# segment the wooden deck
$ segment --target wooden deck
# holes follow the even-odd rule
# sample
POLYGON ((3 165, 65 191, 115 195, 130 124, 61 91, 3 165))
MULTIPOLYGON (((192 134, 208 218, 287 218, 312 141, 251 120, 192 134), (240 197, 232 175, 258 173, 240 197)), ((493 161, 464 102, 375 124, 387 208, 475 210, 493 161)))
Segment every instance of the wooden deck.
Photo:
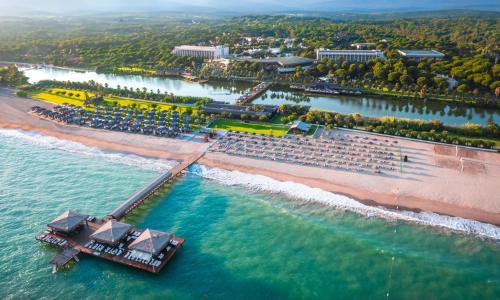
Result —
MULTIPOLYGON (((131 256, 132 250, 128 250, 128 246, 138 237, 142 230, 137 228, 132 228, 128 234, 118 245, 113 247, 105 244, 94 241, 90 236, 108 220, 113 219, 119 220, 128 214, 134 209, 154 194, 159 188, 179 175, 187 168, 198 160, 205 153, 201 153, 192 156, 182 162, 169 171, 161 175, 138 192, 127 199, 108 215, 106 219, 95 219, 85 222, 78 231, 70 234, 56 233, 49 231, 45 232, 35 237, 38 241, 56 246, 65 250, 70 249, 72 250, 65 253, 75 252, 82 253, 139 269, 154 273, 158 273, 173 257, 177 251, 184 243, 184 239, 174 236, 170 241, 168 246, 156 256, 147 261, 131 256)), ((57 256, 53 258, 56 267, 64 265, 76 257, 76 254, 69 259, 63 255, 57 256)))
POLYGON ((159 254, 158 258, 154 258, 147 262, 128 258, 128 254, 132 251, 128 250, 128 246, 143 230, 134 227, 127 236, 115 247, 108 246, 102 243, 92 242, 90 235, 93 233, 103 224, 104 220, 96 220, 85 224, 79 232, 67 236, 65 235, 45 232, 37 236, 36 239, 44 243, 50 244, 63 249, 72 248, 86 254, 108 260, 113 262, 143 270, 153 273, 159 273, 164 266, 170 261, 177 251, 184 243, 184 239, 177 237, 172 238, 168 247, 159 254), (137 235, 134 237, 133 233, 137 235), (176 243, 176 245, 171 244, 176 243))

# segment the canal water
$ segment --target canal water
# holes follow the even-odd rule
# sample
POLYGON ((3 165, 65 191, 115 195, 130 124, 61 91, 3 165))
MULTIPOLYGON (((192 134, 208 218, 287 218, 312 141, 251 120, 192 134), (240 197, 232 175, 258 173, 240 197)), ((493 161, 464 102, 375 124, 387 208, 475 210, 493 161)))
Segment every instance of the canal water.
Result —
POLYGON ((194 171, 182 177, 125 220, 137 226, 173 232, 186 239, 186 244, 159 275, 153 275, 86 256, 69 269, 52 275, 48 260, 59 251, 35 241, 34 236, 44 229, 47 222, 68 208, 102 217, 124 199, 157 175, 159 171, 170 168, 172 163, 125 154, 104 152, 77 144, 20 131, 0 130, 0 225, 2 232, 0 245, 0 298, 15 299, 111 299, 331 299, 336 298, 369 299, 496 299, 500 293, 500 246, 498 242, 413 224, 366 217, 347 212, 337 211, 328 206, 299 201, 276 193, 267 193, 250 185, 228 185, 219 180, 209 179, 194 171))
MULTIPOLYGON (((315 109, 334 111, 345 114, 358 113, 364 116, 374 117, 391 116, 416 119, 429 120, 440 119, 444 124, 455 125, 462 125, 468 123, 472 123, 484 125, 490 120, 500 123, 500 110, 466 107, 460 105, 441 102, 419 102, 386 98, 359 96, 335 96, 312 94, 305 95, 301 92, 292 92, 287 89, 273 88, 254 100, 253 103, 277 105, 282 104, 294 104, 310 106, 315 109)), ((145 87, 149 90, 165 92, 171 92, 177 95, 208 97, 218 101, 234 103, 242 92, 252 86, 250 83, 240 82, 221 82, 213 81, 203 84, 188 81, 176 78, 161 78, 130 75, 99 74, 95 72, 76 71, 65 69, 44 67, 44 68, 26 70, 25 74, 32 83, 42 80, 53 79, 63 81, 73 81, 82 82, 93 80, 102 84, 106 83, 111 87, 124 87, 141 88, 145 87)))

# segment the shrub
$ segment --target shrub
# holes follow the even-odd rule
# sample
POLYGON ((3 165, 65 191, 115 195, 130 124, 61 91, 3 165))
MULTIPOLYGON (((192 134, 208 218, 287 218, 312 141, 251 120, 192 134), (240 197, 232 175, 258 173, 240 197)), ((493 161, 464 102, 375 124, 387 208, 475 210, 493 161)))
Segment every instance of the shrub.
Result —
POLYGON ((28 93, 25 91, 18 91, 17 90, 16 95, 20 97, 26 98, 28 97, 28 93))

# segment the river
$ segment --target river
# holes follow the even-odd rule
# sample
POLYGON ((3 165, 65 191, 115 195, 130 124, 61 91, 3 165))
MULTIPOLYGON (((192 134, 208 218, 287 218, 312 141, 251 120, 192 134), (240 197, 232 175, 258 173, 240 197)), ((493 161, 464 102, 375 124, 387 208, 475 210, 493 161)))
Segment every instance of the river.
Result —
MULTIPOLYGON (((496 109, 474 108, 452 103, 429 101, 425 103, 377 97, 355 96, 332 96, 309 94, 305 98, 301 92, 293 92, 285 88, 274 87, 253 101, 256 104, 270 104, 274 105, 287 104, 307 105, 314 109, 334 111, 345 114, 356 113, 371 117, 394 116, 404 118, 431 120, 440 119, 444 124, 453 125, 462 125, 468 123, 472 123, 484 125, 490 120, 500 123, 500 110, 496 109)), ((103 74, 90 71, 79 71, 67 69, 45 67, 41 68, 24 70, 32 84, 41 80, 51 80, 84 82, 90 80, 113 87, 141 88, 145 87, 149 90, 165 92, 171 92, 177 95, 208 97, 218 101, 233 103, 244 90, 251 87, 251 83, 239 82, 225 82, 213 81, 203 84, 192 82, 178 78, 168 78, 148 77, 136 75, 125 75, 103 74)))

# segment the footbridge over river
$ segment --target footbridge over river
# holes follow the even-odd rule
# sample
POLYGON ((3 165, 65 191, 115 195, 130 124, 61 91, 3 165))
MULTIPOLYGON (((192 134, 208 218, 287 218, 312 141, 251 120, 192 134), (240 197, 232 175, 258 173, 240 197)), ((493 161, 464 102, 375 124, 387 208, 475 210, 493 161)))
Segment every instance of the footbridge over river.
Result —
POLYGON ((113 219, 120 220, 131 212, 135 208, 155 194, 160 188, 183 172, 186 169, 193 164, 205 154, 201 153, 192 156, 182 162, 176 166, 172 169, 160 175, 154 179, 119 205, 112 211, 108 215, 108 219, 113 219))

